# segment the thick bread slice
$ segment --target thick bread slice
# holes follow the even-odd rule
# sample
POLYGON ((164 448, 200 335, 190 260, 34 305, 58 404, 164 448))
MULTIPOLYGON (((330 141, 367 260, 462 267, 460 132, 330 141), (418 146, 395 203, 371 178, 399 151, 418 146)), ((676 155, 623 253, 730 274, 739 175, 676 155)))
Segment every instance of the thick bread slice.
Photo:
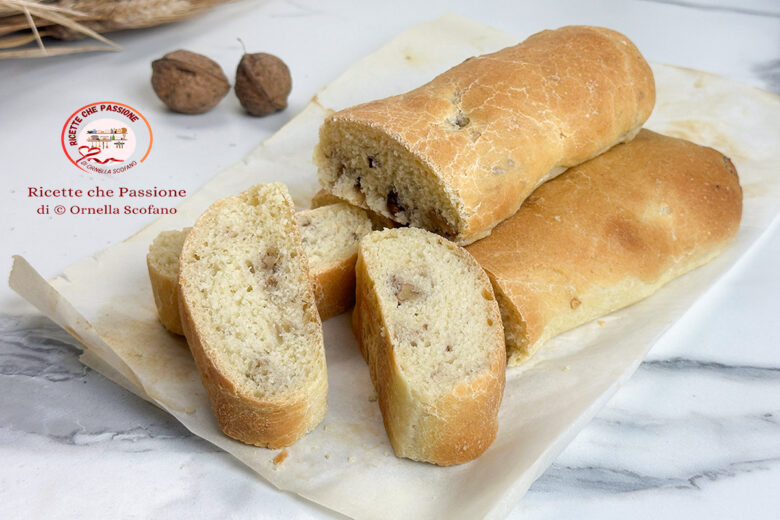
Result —
POLYGON ((361 350, 369 365, 388 437, 397 456, 442 465, 458 464, 474 459, 484 452, 495 438, 498 425, 497 417, 505 382, 505 349, 500 314, 489 280, 482 269, 464 249, 434 234, 414 227, 372 232, 361 241, 356 269, 357 285, 356 305, 353 314, 353 328, 361 350))
POLYGON ((535 34, 518 45, 467 60, 411 92, 341 110, 326 119, 320 130, 320 142, 315 153, 321 185, 328 191, 354 205, 367 208, 403 224, 427 228, 463 245, 488 235, 495 225, 514 214, 526 197, 543 182, 633 136, 651 113, 656 96, 652 71, 637 49, 625 36, 603 27, 573 26, 535 34))
POLYGON ((179 335, 183 335, 178 306, 178 291, 177 286, 179 266, 179 258, 189 227, 184 230, 163 231, 155 238, 149 249, 147 256, 147 266, 155 303, 158 313, 159 320, 168 331, 179 335))
POLYGON ((301 211, 295 215, 301 232, 303 248, 308 260, 309 272, 314 288, 317 308, 322 320, 341 314, 354 305, 355 293, 355 264, 357 257, 357 248, 359 240, 372 230, 372 223, 364 210, 342 202, 311 210, 301 211))
POLYGON ((228 435, 245 443, 272 448, 290 445, 316 426, 324 417, 327 406, 327 377, 321 324, 316 308, 291 199, 282 184, 257 185, 239 195, 214 202, 196 221, 183 246, 179 277, 180 311, 183 328, 221 428, 228 435))
POLYGON ((467 248, 489 274, 502 311, 510 366, 529 358, 548 338, 647 297, 672 279, 709 261, 722 252, 735 236, 741 219, 742 193, 736 171, 730 160, 715 150, 643 130, 637 138, 569 171, 535 191, 515 215, 498 226, 490 236, 467 248))

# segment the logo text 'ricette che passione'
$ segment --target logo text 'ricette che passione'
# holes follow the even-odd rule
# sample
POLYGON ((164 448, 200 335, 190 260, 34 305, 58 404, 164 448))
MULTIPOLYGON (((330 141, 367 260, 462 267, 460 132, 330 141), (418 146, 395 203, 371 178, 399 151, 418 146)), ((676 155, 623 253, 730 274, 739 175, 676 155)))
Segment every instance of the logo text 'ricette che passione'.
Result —
POLYGON ((66 120, 61 133, 62 148, 69 160, 77 167, 85 172, 108 175, 121 174, 137 166, 147 158, 150 152, 153 140, 153 133, 147 120, 139 111, 128 105, 116 102, 96 102, 79 108, 66 120))

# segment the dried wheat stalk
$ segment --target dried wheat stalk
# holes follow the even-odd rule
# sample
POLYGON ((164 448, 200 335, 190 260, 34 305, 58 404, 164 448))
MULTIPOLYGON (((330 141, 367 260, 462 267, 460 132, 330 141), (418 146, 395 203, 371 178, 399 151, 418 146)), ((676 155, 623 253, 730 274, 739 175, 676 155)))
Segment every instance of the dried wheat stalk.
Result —
POLYGON ((0 59, 50 56, 82 52, 120 50, 120 46, 101 35, 111 31, 149 27, 171 22, 196 15, 217 4, 228 0, 0 0, 0 59), (102 45, 91 44, 51 46, 44 45, 44 38, 52 38, 60 40, 74 40, 88 38, 99 41, 102 45), (38 47, 30 47, 30 43, 36 43, 38 47))

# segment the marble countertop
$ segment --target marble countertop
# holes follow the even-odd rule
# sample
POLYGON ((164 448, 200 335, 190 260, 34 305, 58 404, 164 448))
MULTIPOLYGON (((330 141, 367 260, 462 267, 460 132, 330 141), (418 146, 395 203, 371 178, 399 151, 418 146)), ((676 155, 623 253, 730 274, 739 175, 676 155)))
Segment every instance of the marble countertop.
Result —
MULTIPOLYGON (((53 276, 78 259, 121 240, 152 220, 154 216, 36 216, 37 201, 27 198, 27 186, 82 187, 95 185, 95 178, 79 172, 64 158, 58 141, 63 122, 77 107, 102 99, 116 99, 141 109, 156 130, 153 157, 122 184, 139 187, 164 186, 193 191, 221 168, 235 162, 295 115, 317 91, 351 64, 409 26, 453 11, 523 38, 539 30, 573 23, 604 25, 628 34, 649 60, 702 69, 780 93, 780 5, 770 0, 717 0, 489 2, 381 2, 290 0, 238 2, 221 6, 203 16, 168 26, 113 35, 124 51, 33 61, 0 61, 0 96, 3 203, 0 207, 3 250, 0 267, 7 274, 12 254, 22 254, 45 276, 53 276), (178 47, 209 54, 231 75, 242 52, 238 37, 250 48, 283 56, 293 72, 294 86, 288 110, 263 119, 245 117, 232 93, 206 116, 190 117, 167 112, 148 86, 150 60, 178 47)), ((655 346, 637 372, 533 486, 512 512, 509 518, 776 518, 780 509, 780 307, 779 298, 780 218, 757 243, 655 346)), ((0 518, 172 518, 341 518, 336 514, 288 493, 279 492, 227 454, 195 436, 162 411, 117 386, 78 362, 79 343, 4 286, 0 299, 0 518)), ((97 180, 106 187, 116 180, 97 180)))

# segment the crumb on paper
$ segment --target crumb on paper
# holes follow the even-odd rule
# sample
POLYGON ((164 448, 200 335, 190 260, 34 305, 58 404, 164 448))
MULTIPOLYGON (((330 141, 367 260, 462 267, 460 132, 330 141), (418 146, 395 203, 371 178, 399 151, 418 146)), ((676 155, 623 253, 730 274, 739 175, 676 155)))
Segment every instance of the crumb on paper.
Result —
POLYGON ((284 447, 277 455, 273 460, 273 465, 277 466, 281 464, 287 459, 289 455, 289 451, 285 448, 284 447))
POLYGON ((567 365, 563 367, 564 368, 561 370, 565 372, 570 370, 570 367, 571 366, 567 365))
POLYGON ((355 458, 354 456, 349 456, 348 458, 348 462, 350 463, 354 463, 356 459, 355 458))
POLYGON ((369 396, 368 399, 369 402, 376 402, 378 398, 377 395, 378 394, 373 394, 369 396))
POLYGON ((330 459, 330 455, 328 454, 326 454, 324 455, 325 459, 330 459))
POLYGON ((606 321, 602 320, 598 320, 598 325, 603 326, 606 324, 606 321))

